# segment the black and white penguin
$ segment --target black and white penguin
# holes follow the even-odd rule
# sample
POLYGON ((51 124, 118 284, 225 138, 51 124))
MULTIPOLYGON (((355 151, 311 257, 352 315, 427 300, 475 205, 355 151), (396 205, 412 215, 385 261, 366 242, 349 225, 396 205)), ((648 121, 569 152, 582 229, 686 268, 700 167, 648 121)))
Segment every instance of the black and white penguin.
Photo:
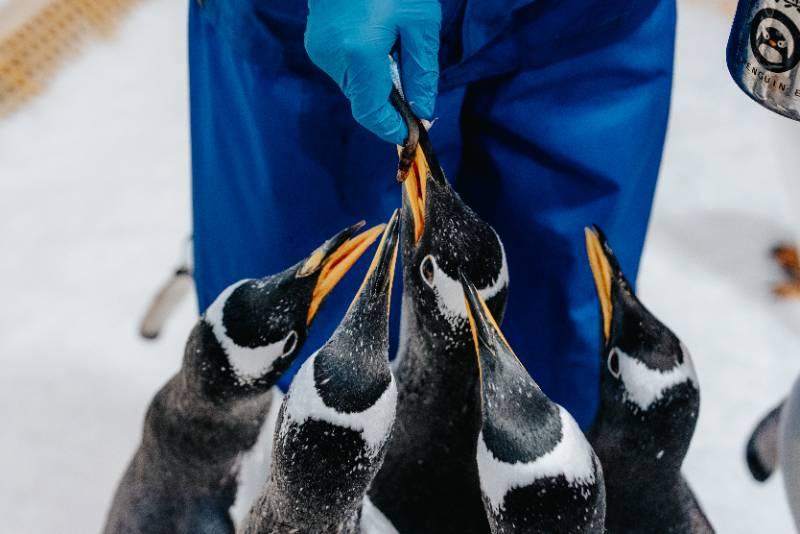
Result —
POLYGON ((605 492, 600 462, 571 414, 546 396, 527 372, 509 345, 476 288, 464 279, 464 292, 468 305, 468 315, 479 364, 481 383, 481 429, 477 441, 477 463, 484 506, 493 534, 539 533, 543 534, 604 533, 605 492))
POLYGON ((773 64, 779 65, 783 65, 787 63, 789 58, 788 41, 786 37, 779 29, 771 26, 766 26, 759 31, 755 44, 758 50, 766 60, 773 64))
MULTIPOLYGON (((398 385, 398 408, 396 425, 383 466, 372 485, 370 497, 400 531, 418 534, 452 532, 467 533, 489 531, 482 505, 475 462, 476 439, 480 425, 480 402, 478 370, 459 277, 460 270, 475 284, 498 321, 502 318, 508 293, 508 269, 503 245, 492 227, 478 217, 451 188, 437 160, 424 127, 418 123, 419 144, 403 185, 401 252, 403 261, 403 296, 399 346, 394 369, 398 385)), ((406 108, 402 113, 408 121, 417 121, 406 108)))
POLYGON ((321 303, 351 266, 381 233, 382 227, 376 227, 357 236, 363 222, 340 232, 302 261, 282 272, 262 279, 240 281, 224 290, 195 325, 188 340, 181 369, 155 396, 148 409, 144 424, 142 440, 116 491, 104 530, 106 534, 161 533, 214 534, 234 532, 234 525, 229 511, 236 497, 239 465, 242 457, 256 442, 272 400, 272 387, 296 356, 307 337, 308 329, 321 303))
POLYGON ((700 403, 698 382, 689 352, 673 332, 652 315, 636 297, 603 234, 596 228, 586 230, 586 247, 600 303, 602 336, 599 410, 588 437, 603 466, 607 499, 606 527, 609 533, 708 533, 714 531, 680 471, 695 428, 700 403))
POLYGON ((263 493, 251 510, 243 531, 247 534, 281 534, 358 533, 361 529, 361 516, 366 491, 382 461, 395 418, 397 388, 388 362, 388 333, 389 305, 399 237, 399 219, 396 211, 388 225, 365 280, 342 321, 326 344, 305 362, 296 376, 282 404, 275 433, 271 475, 263 493))

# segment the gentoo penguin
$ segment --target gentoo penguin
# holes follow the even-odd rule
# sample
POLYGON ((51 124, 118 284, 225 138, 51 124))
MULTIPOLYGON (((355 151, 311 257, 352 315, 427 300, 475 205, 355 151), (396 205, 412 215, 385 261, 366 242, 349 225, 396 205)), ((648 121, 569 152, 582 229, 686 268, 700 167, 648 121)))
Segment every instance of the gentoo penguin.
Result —
POLYGON ((367 489, 382 461, 395 418, 397 390, 388 362, 388 334, 389 304, 399 237, 399 219, 396 211, 389 223, 364 281, 342 321, 326 344, 310 357, 299 370, 281 406, 274 438, 271 475, 263 493, 251 510, 243 531, 247 534, 283 534, 360 533, 362 507, 367 489))
MULTIPOLYGON (((403 262, 403 297, 399 347, 394 369, 398 385, 397 420, 385 461, 370 490, 370 497, 400 531, 418 534, 452 532, 464 534, 489 531, 482 505, 475 461, 476 438, 480 428, 480 402, 477 364, 459 277, 459 269, 475 283, 498 322, 502 318, 508 292, 508 270, 503 246, 495 231, 468 207, 451 188, 437 160, 424 127, 418 123, 419 145, 403 186, 401 251, 403 262)), ((406 108, 402 114, 410 121, 417 121, 406 108)))
POLYGON ((784 487, 789 505, 797 530, 800 531, 800 378, 798 378, 787 398, 765 416, 757 426, 748 442, 747 451, 747 463, 754 478, 759 481, 766 481, 779 466, 782 470, 784 487))
POLYGON ((606 527, 609 533, 706 533, 714 532, 680 470, 695 428, 699 407, 698 383, 689 353, 676 336, 644 307, 634 293, 603 234, 596 227, 585 231, 587 251, 600 303, 602 338, 599 409, 588 437, 603 466, 607 499, 606 527))
POLYGON ((781 411, 778 439, 778 462, 782 470, 784 486, 789 505, 795 524, 796 529, 800 532, 800 377, 795 382, 785 402, 781 411))
POLYGON ((481 383, 481 429, 477 441, 477 463, 484 506, 493 534, 534 533, 604 533, 605 492, 600 462, 573 417, 563 408, 549 399, 530 376, 512 350, 475 287, 464 279, 464 288, 471 330, 478 357, 481 383))
POLYGON ((240 458, 255 442, 272 400, 271 387, 296 356, 307 335, 307 331, 321 303, 350 267, 380 234, 382 227, 377 227, 356 236, 363 222, 339 232, 304 260, 282 272, 262 279, 240 281, 225 289, 198 321, 188 339, 181 369, 155 396, 147 411, 141 443, 121 481, 112 502, 104 532, 108 534, 148 533, 196 534, 233 532, 234 528, 229 512, 237 491, 237 474, 240 458))
POLYGON ((771 410, 758 424, 751 434, 746 447, 746 459, 748 467, 754 479, 760 482, 766 481, 777 468, 778 460, 778 438, 781 415, 785 402, 785 400, 771 410))

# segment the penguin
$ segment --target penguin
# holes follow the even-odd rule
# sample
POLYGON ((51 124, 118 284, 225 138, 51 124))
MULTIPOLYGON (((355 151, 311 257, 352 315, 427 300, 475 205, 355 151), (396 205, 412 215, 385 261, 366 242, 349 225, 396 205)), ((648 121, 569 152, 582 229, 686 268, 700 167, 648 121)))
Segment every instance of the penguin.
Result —
POLYGON ((746 450, 746 461, 750 472, 755 481, 762 482, 767 481, 777 468, 778 460, 778 438, 781 415, 785 402, 784 400, 766 414, 753 431, 747 443, 746 450))
POLYGON ((399 345, 394 367, 398 390, 397 420, 383 466, 376 477, 369 492, 370 497, 400 532, 429 533, 458 532, 462 534, 487 532, 489 528, 482 504, 475 461, 476 441, 480 426, 480 402, 478 369, 459 277, 460 269, 475 284, 497 321, 502 319, 508 293, 508 267, 502 242, 492 227, 476 215, 451 188, 438 162, 426 130, 401 99, 395 99, 406 121, 417 125, 419 143, 403 183, 401 251, 403 262, 403 290, 399 345))
POLYGON ((243 534, 314 534, 327 533, 350 534, 360 532, 367 488, 381 464, 394 423, 397 399, 397 387, 388 361, 388 329, 390 296, 399 240, 399 219, 396 211, 389 223, 364 281, 343 319, 328 341, 302 365, 282 403, 274 436, 271 474, 263 492, 251 510, 243 530, 243 534))
POLYGON ((303 260, 282 272, 259 279, 242 280, 225 289, 198 320, 188 339, 181 368, 156 394, 147 411, 140 445, 122 478, 112 501, 104 530, 106 534, 166 533, 219 534, 235 532, 229 511, 237 495, 239 463, 257 439, 273 398, 271 388, 297 355, 321 303, 353 264, 381 233, 381 226, 355 235, 364 226, 362 222, 341 231, 303 260))
POLYGON ((492 534, 538 533, 543 534, 604 533, 605 491, 602 467, 590 444, 569 412, 549 399, 527 372, 509 345, 476 288, 464 278, 462 282, 467 305, 468 317, 479 364, 481 400, 481 427, 477 442, 477 464, 483 501, 492 534))
POLYGON ((695 428, 700 402, 698 381, 689 352, 675 334, 648 311, 634 293, 603 233, 595 227, 585 231, 587 252, 600 303, 602 344, 600 368, 599 409, 587 436, 603 466, 607 500, 606 525, 608 533, 711 533, 713 529, 680 470, 695 428))
POLYGON ((786 400, 782 406, 778 431, 778 462, 782 470, 784 487, 787 499, 795 524, 796 530, 800 531, 800 377, 795 382, 786 400))
POLYGON ((761 55, 770 63, 776 65, 784 65, 788 64, 789 53, 788 46, 788 40, 780 30, 770 26, 766 26, 759 31, 756 40, 755 46, 761 55))
POLYGON ((783 472, 783 484, 790 510, 797 530, 800 531, 800 377, 795 382, 787 398, 769 412, 759 423, 749 439, 746 451, 747 464, 753 477, 760 482, 766 481, 780 466, 783 472))

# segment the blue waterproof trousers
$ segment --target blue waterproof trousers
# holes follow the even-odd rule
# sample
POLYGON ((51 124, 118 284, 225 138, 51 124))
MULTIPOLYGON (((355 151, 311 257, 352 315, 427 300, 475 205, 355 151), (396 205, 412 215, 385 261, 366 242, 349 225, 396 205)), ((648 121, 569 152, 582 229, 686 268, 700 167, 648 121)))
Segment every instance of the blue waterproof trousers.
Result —
MULTIPOLYGON (((635 281, 662 153, 670 100, 675 26, 675 0, 582 0, 443 0, 440 90, 431 137, 445 171, 465 201, 496 229, 505 244, 510 272, 510 296, 503 329, 513 348, 545 392, 586 426, 595 412, 600 354, 598 307, 584 248, 583 227, 595 222, 605 230, 630 278, 635 281)), ((396 150, 356 124, 350 114, 349 104, 336 85, 310 63, 302 46, 306 9, 303 1, 253 0, 191 0, 189 23, 195 273, 201 312, 228 284, 245 277, 258 277, 277 272, 300 260, 336 231, 362 218, 370 224, 383 223, 400 203, 401 189, 395 182, 396 150)), ((362 258, 323 305, 304 350, 306 356, 318 348, 335 328, 359 285, 370 258, 362 258)), ((393 338, 397 336, 400 282, 393 298, 393 338)))

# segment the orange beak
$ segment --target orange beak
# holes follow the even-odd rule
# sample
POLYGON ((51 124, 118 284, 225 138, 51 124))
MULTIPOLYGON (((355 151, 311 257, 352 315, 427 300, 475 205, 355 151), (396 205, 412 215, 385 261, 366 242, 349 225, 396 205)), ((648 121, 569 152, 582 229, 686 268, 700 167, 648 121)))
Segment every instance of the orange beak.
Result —
MULTIPOLYGON (((415 241, 418 242, 421 237, 424 230, 425 220, 425 213, 427 182, 429 176, 431 172, 430 167, 424 155, 421 147, 417 144, 415 157, 409 169, 403 184, 404 191, 413 216, 415 241)), ((402 147, 398 147, 398 152, 402 151, 402 147)))
POLYGON ((587 254, 594 279, 602 314, 603 324, 604 342, 607 342, 610 336, 610 331, 613 309, 611 294, 612 276, 613 270, 609 261, 605 253, 604 248, 596 231, 586 227, 585 232, 587 254))
POLYGON ((322 302, 361 256, 383 232, 385 224, 380 224, 337 244, 331 249, 329 243, 324 244, 313 253, 298 274, 300 276, 306 275, 319 269, 320 273, 313 291, 307 317, 307 324, 310 324, 317 313, 322 302))

